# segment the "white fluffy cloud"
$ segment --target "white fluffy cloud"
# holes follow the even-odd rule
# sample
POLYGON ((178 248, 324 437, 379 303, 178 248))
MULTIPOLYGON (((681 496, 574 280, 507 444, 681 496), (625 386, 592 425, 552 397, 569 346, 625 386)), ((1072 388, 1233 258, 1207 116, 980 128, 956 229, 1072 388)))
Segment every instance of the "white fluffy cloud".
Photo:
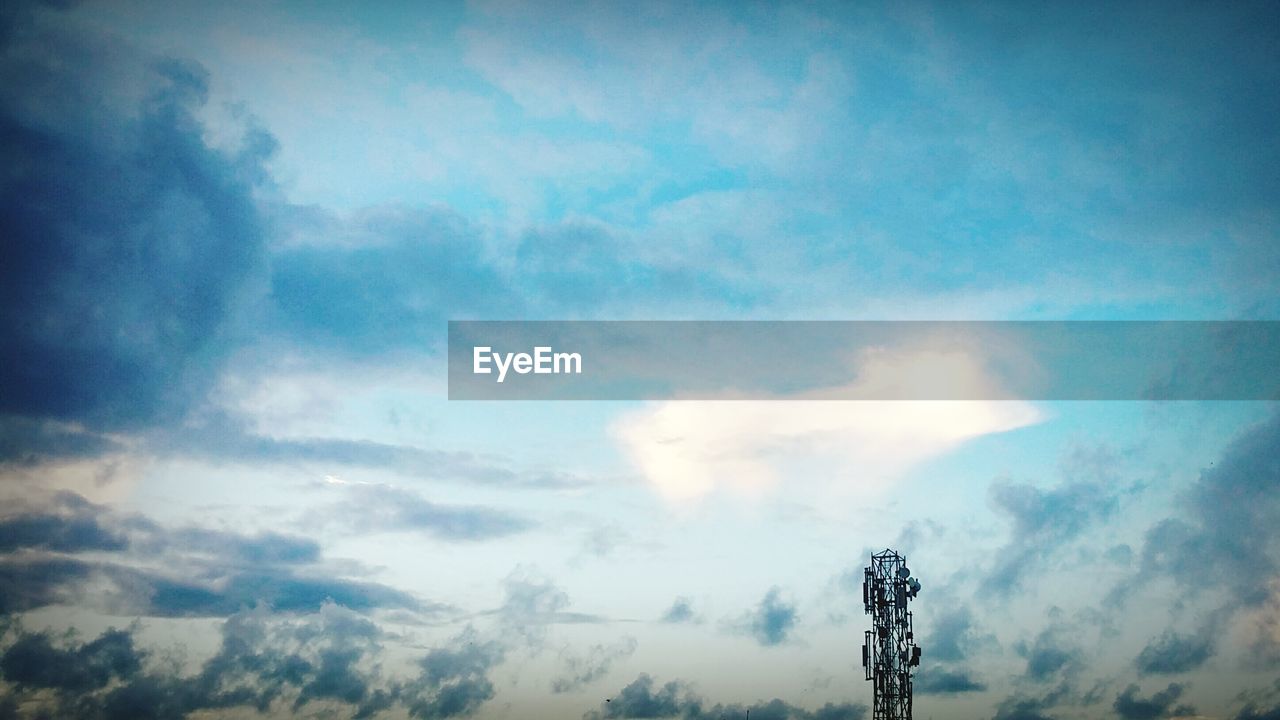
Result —
POLYGON ((628 458, 662 497, 674 503, 696 500, 722 488, 748 496, 759 496, 789 477, 818 473, 860 496, 874 496, 916 464, 952 449, 973 438, 1030 425, 1041 420, 1041 412, 1030 403, 1008 400, 937 401, 923 400, 822 401, 813 397, 836 394, 870 398, 903 395, 902 387, 923 388, 935 383, 972 389, 972 396, 1001 397, 998 383, 985 371, 981 359, 970 352, 897 353, 879 350, 860 355, 856 380, 835 392, 829 389, 779 400, 670 401, 652 404, 620 418, 610 430, 628 458))

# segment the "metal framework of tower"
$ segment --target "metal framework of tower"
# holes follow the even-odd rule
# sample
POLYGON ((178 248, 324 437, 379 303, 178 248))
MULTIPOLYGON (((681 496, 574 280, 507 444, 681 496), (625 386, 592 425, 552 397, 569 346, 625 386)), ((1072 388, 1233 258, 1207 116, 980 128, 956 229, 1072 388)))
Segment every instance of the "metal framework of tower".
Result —
POLYGON ((865 642, 862 649, 862 660, 867 680, 873 681, 873 720, 909 720, 912 716, 912 671, 920 663, 921 649, 915 644, 912 623, 912 612, 907 609, 908 603, 919 595, 920 583, 911 574, 905 563, 906 558, 895 551, 888 549, 871 555, 871 563, 864 570, 863 596, 865 612, 872 617, 872 629, 865 632, 865 642))

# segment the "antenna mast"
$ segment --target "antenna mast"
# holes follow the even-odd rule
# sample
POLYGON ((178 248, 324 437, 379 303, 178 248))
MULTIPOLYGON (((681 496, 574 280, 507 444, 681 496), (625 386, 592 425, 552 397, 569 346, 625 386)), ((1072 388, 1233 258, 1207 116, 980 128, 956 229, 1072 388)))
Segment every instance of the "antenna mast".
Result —
POLYGON ((866 631, 861 660, 868 680, 873 681, 873 720, 910 720, 912 716, 912 669, 919 665, 921 650, 914 642, 911 612, 907 610, 908 602, 916 598, 921 586, 905 564, 906 557, 893 550, 888 549, 871 555, 871 562, 864 572, 863 595, 865 612, 872 617, 872 629, 866 631))

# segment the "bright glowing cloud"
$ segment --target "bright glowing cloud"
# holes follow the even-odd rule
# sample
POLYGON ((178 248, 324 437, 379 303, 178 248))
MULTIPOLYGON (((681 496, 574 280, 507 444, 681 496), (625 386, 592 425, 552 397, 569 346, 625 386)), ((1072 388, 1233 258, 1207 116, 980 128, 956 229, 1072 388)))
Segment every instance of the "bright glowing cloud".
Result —
MULTIPOLYGON (((759 496, 800 469, 825 473, 833 482, 865 498, 876 495, 913 466, 980 436, 1011 430, 1038 422, 1043 414, 1032 404, 1019 401, 818 401, 799 394, 792 399, 769 401, 673 401, 657 403, 622 417, 612 428, 612 434, 632 463, 661 496, 673 503, 697 500, 721 488, 749 496, 759 496)), ((848 388, 854 396, 877 397, 899 388, 940 383, 971 388, 989 397, 999 397, 998 385, 975 354, 966 351, 914 353, 876 349, 859 356, 857 379, 848 388)))

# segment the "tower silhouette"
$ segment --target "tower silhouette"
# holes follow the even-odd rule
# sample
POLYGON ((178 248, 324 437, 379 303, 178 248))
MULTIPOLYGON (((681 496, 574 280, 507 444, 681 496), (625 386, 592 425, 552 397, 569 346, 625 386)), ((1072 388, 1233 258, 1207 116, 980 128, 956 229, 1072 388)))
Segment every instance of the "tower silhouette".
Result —
POLYGON ((893 550, 887 549, 871 555, 871 564, 864 569, 863 595, 865 612, 871 616, 872 628, 866 634, 861 656, 867 679, 873 682, 873 720, 909 720, 912 716, 912 671, 920 663, 921 649, 915 644, 912 623, 912 612, 907 609, 909 602, 917 597, 921 586, 905 564, 906 558, 893 550))

